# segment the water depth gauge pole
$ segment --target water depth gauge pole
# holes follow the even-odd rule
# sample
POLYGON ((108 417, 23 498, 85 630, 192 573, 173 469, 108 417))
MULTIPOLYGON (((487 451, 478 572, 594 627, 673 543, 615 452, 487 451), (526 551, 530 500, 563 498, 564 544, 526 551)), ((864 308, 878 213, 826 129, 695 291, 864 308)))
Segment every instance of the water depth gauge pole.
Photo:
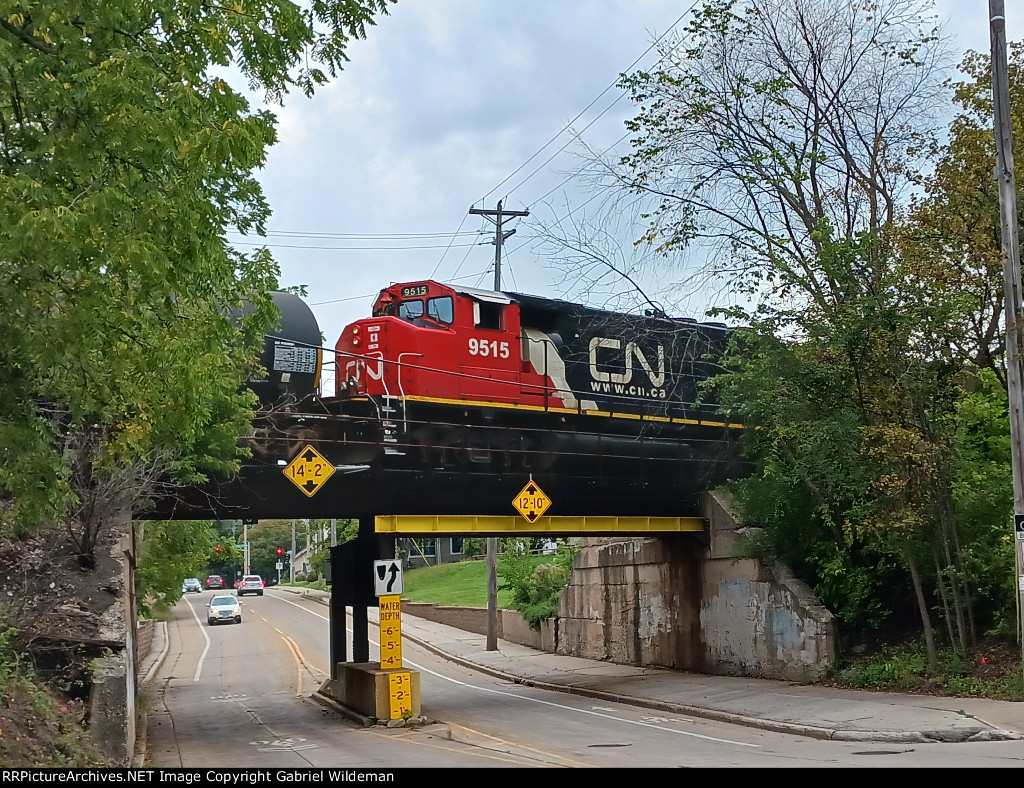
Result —
POLYGON ((1022 646, 1022 667, 1024 667, 1024 566, 1024 468, 1022 464, 1022 442, 1024 438, 1024 405, 1022 401, 1021 330, 1024 307, 1021 302, 1021 282, 1015 176, 1012 144, 1005 30, 1004 0, 989 0, 994 120, 996 148, 996 177, 998 181, 1004 261, 1004 289, 1006 336, 1006 358, 1014 501, 1014 521, 1018 626, 1018 632, 1022 646))

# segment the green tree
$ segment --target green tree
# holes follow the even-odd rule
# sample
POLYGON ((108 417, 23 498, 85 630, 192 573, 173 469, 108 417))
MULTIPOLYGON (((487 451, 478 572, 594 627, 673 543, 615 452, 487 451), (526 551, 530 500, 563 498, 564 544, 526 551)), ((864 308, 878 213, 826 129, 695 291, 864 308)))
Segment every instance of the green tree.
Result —
POLYGON ((705 286, 708 274, 723 278, 742 294, 773 296, 788 301, 811 299, 823 308, 840 296, 842 285, 821 262, 823 224, 830 228, 829 240, 889 231, 927 145, 938 129, 946 53, 925 11, 928 1, 883 0, 869 4, 845 0, 705 0, 682 32, 659 42, 661 58, 653 69, 629 74, 620 81, 638 107, 638 114, 628 123, 633 151, 604 174, 637 201, 648 226, 639 242, 669 256, 697 243, 710 249, 693 280, 705 286))
MULTIPOLYGON (((325 568, 330 558, 330 535, 331 521, 326 519, 311 519, 310 524, 313 533, 322 535, 309 561, 313 571, 322 578, 325 573, 325 568)), ((335 521, 335 527, 338 545, 344 544, 358 537, 359 523, 357 519, 340 519, 335 521)))
MULTIPOLYGON (((938 610, 953 644, 965 650, 973 640, 977 582, 969 568, 973 545, 953 495, 957 443, 965 439, 961 401, 977 380, 977 363, 993 350, 993 300, 977 298, 991 282, 986 260, 971 261, 981 273, 964 289, 949 263, 964 251, 949 242, 949 258, 929 254, 925 218, 938 227, 946 218, 939 207, 922 202, 916 215, 908 213, 910 188, 923 182, 917 172, 937 152, 938 110, 943 106, 946 51, 923 2, 830 3, 823 0, 707 0, 679 39, 666 42, 658 66, 622 79, 640 110, 630 126, 635 150, 609 171, 628 192, 646 203, 643 243, 668 256, 701 241, 716 250, 699 274, 725 278, 734 292, 756 306, 723 311, 750 328, 740 333, 730 361, 732 373, 713 382, 720 401, 758 427, 749 437, 759 472, 736 486, 740 501, 767 525, 763 548, 788 558, 849 625, 878 626, 903 590, 912 590, 930 658, 935 661, 933 613, 938 610)), ((936 176, 952 182, 959 175, 955 159, 936 176)), ((972 160, 972 173, 985 168, 972 160)))
MULTIPOLYGON (((250 525, 248 531, 250 547, 250 566, 252 573, 258 574, 266 580, 279 577, 276 567, 277 560, 285 561, 284 556, 279 559, 275 551, 280 548, 287 552, 291 549, 291 520, 271 519, 273 520, 261 520, 255 525, 250 525)), ((282 576, 287 577, 287 569, 282 576)))
POLYGON ((137 536, 141 542, 135 576, 135 584, 140 616, 147 617, 156 607, 173 605, 181 596, 181 585, 184 578, 202 575, 214 551, 216 536, 208 522, 181 521, 146 521, 139 524, 137 536))
POLYGON ((250 105, 220 74, 233 67, 273 101, 293 89, 309 94, 344 65, 347 42, 363 36, 375 13, 385 13, 390 0, 316 0, 307 4, 270 0, 218 4, 189 0, 11 0, 0 17, 0 315, 5 341, 0 349, 0 417, 2 528, 21 534, 58 521, 70 531, 85 565, 110 518, 129 512, 168 482, 193 483, 211 471, 227 473, 237 466, 237 440, 248 428, 255 400, 242 387, 275 314, 269 292, 277 286, 277 268, 266 249, 241 253, 226 242, 227 230, 261 233, 270 211, 253 174, 276 137, 273 114, 250 105), (239 321, 234 318, 244 301, 255 308, 239 321))
POLYGON ((560 595, 571 574, 572 564, 579 550, 578 546, 564 541, 560 543, 557 553, 547 562, 538 564, 536 557, 530 553, 530 539, 501 539, 501 551, 498 558, 499 590, 509 590, 513 607, 521 612, 532 629, 539 629, 542 622, 556 614, 560 595))
MULTIPOLYGON (((758 473, 734 484, 742 505, 767 528, 766 552, 788 559, 848 625, 871 629, 883 622, 904 584, 912 589, 930 659, 936 660, 932 611, 937 609, 953 645, 964 652, 976 642, 975 616, 981 555, 996 556, 999 547, 982 523, 965 517, 972 505, 970 491, 958 486, 958 476, 986 457, 983 476, 988 491, 1000 490, 999 453, 968 450, 998 427, 980 418, 993 393, 973 405, 967 398, 967 385, 977 385, 977 370, 966 356, 950 353, 949 336, 975 306, 968 298, 935 298, 929 279, 870 235, 851 241, 823 242, 821 260, 845 286, 843 297, 826 309, 771 309, 762 303, 756 315, 746 315, 751 329, 740 332, 729 361, 731 372, 712 381, 724 404, 742 413, 752 426, 749 445, 758 461, 758 473), (870 268, 870 280, 856 275, 870 268)), ((998 497, 984 511, 991 513, 998 497)))

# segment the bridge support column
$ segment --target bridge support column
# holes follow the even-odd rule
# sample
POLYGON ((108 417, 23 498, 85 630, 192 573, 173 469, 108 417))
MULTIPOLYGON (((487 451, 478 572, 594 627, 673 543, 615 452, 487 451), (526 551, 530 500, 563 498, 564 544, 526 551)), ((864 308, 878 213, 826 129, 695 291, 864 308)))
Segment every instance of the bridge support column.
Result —
POLYGON ((365 719, 387 720, 407 715, 418 716, 420 712, 419 689, 419 672, 410 670, 394 669, 383 670, 379 662, 370 663, 369 607, 379 607, 373 580, 373 561, 394 558, 394 537, 390 535, 378 536, 375 532, 375 517, 362 517, 359 522, 358 536, 355 540, 330 548, 331 577, 330 620, 330 645, 331 675, 318 692, 365 719), (347 607, 352 606, 352 660, 348 660, 347 607), (399 697, 404 701, 404 705, 396 704, 399 697))
POLYGON ((352 606, 352 663, 364 663, 369 661, 369 632, 368 609, 378 605, 373 582, 373 561, 394 558, 394 537, 377 535, 375 531, 375 517, 360 517, 358 535, 355 540, 331 548, 330 648, 332 678, 337 679, 338 664, 348 662, 347 607, 352 606))

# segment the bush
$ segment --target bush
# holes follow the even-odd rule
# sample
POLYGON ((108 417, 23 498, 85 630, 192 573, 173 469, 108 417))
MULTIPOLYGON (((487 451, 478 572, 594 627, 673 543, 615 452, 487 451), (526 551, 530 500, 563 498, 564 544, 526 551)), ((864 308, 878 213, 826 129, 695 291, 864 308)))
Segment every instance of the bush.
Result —
POLYGON ((479 557, 486 554, 486 544, 485 539, 476 537, 468 537, 463 539, 461 555, 467 559, 479 557))
POLYGON ((499 558, 499 572, 503 581, 498 587, 510 591, 514 608, 520 611, 532 629, 539 630, 542 621, 556 615, 559 596, 571 574, 571 569, 578 547, 563 542, 550 563, 536 565, 525 546, 518 544, 509 544, 499 558))

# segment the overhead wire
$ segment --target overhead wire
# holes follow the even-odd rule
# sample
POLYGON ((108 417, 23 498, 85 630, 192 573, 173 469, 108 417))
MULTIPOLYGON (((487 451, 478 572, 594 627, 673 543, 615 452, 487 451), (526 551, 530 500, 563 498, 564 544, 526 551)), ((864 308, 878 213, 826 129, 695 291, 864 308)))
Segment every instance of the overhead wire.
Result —
MULTIPOLYGON (((316 231, 267 230, 263 235, 268 236, 307 237, 345 239, 378 239, 382 240, 393 239, 432 238, 436 237, 445 238, 456 235, 480 235, 479 231, 448 233, 340 233, 316 231)), ((237 231, 230 231, 237 234, 246 235, 237 231)))
POLYGON ((305 249, 351 251, 399 251, 428 249, 473 247, 483 245, 479 242, 464 244, 441 244, 398 246, 335 246, 264 243, 240 241, 229 241, 233 245, 245 245, 263 247, 298 249, 305 249))
MULTIPOLYGON (((481 203, 511 179, 565 133, 610 90, 618 84, 617 78, 600 93, 556 134, 521 165, 497 184, 477 202, 481 203)), ((510 189, 505 200, 517 189, 522 187, 577 140, 603 116, 622 100, 624 95, 620 95, 570 138, 567 142, 517 184, 510 189)), ((631 70, 675 29, 697 4, 698 0, 696 0, 659 36, 651 43, 649 47, 628 66, 625 71, 631 70)), ((579 171, 571 173, 557 185, 533 202, 540 202, 564 186, 579 175, 579 171)), ((617 146, 630 135, 627 132, 602 151, 602 155, 617 146)), ((520 250, 528 244, 529 240, 525 240, 511 251, 520 250)), ((598 197, 596 193, 579 207, 583 207, 598 197)), ((656 62, 660 63, 674 48, 662 55, 656 62)), ((557 220, 556 225, 572 214, 569 213, 557 220)))
MULTIPOLYGON (((462 232, 468 213, 454 233, 331 233, 327 232, 274 230, 265 234, 274 237, 350 240, 406 240, 448 237, 450 242, 444 245, 382 246, 373 245, 345 246, 326 246, 235 241, 231 243, 254 246, 269 246, 280 248, 355 251, 397 251, 445 248, 429 277, 434 278, 452 248, 467 248, 466 253, 453 274, 452 281, 465 263, 474 247, 483 244, 477 243, 454 243, 459 236, 484 235, 482 231, 462 232)), ((479 199, 481 203, 513 178, 539 156, 566 132, 611 90, 619 83, 617 77, 556 134, 518 167, 479 199)), ((620 95, 546 160, 511 189, 509 194, 523 186, 567 148, 622 99, 620 95)), ((626 72, 633 68, 678 26, 697 4, 696 0, 626 68, 626 72)), ((539 198, 543 200, 579 175, 575 172, 568 175, 564 180, 539 198)), ((353 300, 349 297, 316 303, 322 304, 353 300)), ((621 137, 604 151, 610 150, 626 138, 628 134, 621 137)), ((520 249, 528 242, 524 242, 511 251, 520 249)), ((510 267, 510 273, 515 283, 514 274, 510 267)), ((582 205, 593 201, 593 196, 582 205)))
MULTIPOLYGON (((618 78, 610 84, 556 134, 521 165, 497 184, 479 200, 480 203, 510 180, 561 136, 572 128, 573 124, 579 119, 610 90, 618 85, 618 78)), ((659 36, 652 42, 650 46, 627 67, 626 72, 633 68, 672 31, 677 27, 680 23, 693 9, 699 0, 695 1, 659 36)), ((509 193, 521 187, 548 164, 554 158, 571 144, 573 140, 571 139, 517 185, 511 189, 509 193)), ((624 96, 620 95, 581 130, 586 132, 596 121, 622 100, 624 96)), ((573 138, 578 139, 580 133, 575 134, 573 138)), ((661 62, 664 56, 657 61, 661 62)), ((621 142, 624 137, 615 143, 621 142)))

